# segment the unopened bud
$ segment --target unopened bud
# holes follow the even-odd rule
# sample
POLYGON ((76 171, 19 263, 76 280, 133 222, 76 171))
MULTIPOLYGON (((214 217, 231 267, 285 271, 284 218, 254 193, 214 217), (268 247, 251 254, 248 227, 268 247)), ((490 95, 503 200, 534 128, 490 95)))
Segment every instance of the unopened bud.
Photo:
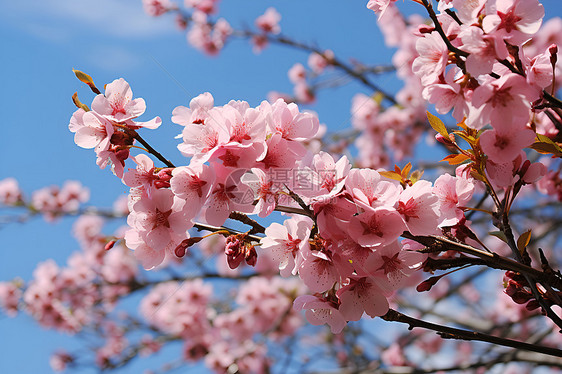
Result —
POLYGON ((107 243, 106 244, 104 248, 106 251, 112 249, 116 242, 115 240, 112 240, 107 243))
POLYGON ((257 251, 256 251, 254 246, 252 245, 251 245, 246 248, 245 260, 248 265, 253 267, 254 266, 256 265, 258 257, 257 255, 257 251))
POLYGON ((435 139, 439 142, 446 145, 449 144, 450 144, 450 140, 446 138, 442 135, 438 133, 435 135, 435 139))
POLYGON ((153 182, 156 189, 167 188, 171 187, 170 182, 167 181, 157 180, 153 182))
POLYGON ((429 291, 439 280, 442 276, 438 276, 434 277, 431 277, 424 281, 419 284, 416 288, 417 292, 422 292, 429 291))
POLYGON ((174 251, 174 254, 179 258, 185 257, 187 248, 197 243, 203 239, 203 237, 193 237, 184 240, 178 245, 174 251))
POLYGON ((525 308, 529 311, 532 311, 539 308, 540 307, 540 303, 535 299, 533 299, 528 302, 525 308))
POLYGON ((128 159, 130 154, 129 149, 122 149, 115 152, 115 154, 116 158, 121 161, 124 161, 128 159))
POLYGON ((157 174, 158 179, 162 181, 169 181, 172 177, 172 169, 168 168, 167 168, 159 171, 157 174))
POLYGON ((225 249, 225 253, 227 257, 227 263, 231 269, 236 269, 241 263, 244 259, 245 255, 245 251, 243 249, 243 244, 236 236, 232 235, 227 238, 225 249))
POLYGON ((553 66, 556 64, 557 60, 557 58, 558 48, 556 44, 551 44, 548 48, 548 50, 550 54, 550 61, 553 66))
POLYGON ((526 292, 522 291, 517 291, 519 292, 514 293, 511 297, 514 302, 521 305, 522 304, 524 304, 532 298, 532 295, 526 292))

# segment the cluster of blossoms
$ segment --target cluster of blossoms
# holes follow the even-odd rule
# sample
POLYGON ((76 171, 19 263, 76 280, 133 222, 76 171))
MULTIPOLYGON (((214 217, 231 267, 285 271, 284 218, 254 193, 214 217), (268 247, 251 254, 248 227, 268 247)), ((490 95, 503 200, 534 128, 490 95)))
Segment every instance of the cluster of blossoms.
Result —
POLYGON ((97 158, 96 162, 103 170, 108 164, 112 166, 113 171, 119 178, 123 176, 125 161, 129 156, 129 148, 133 144, 136 130, 140 128, 157 129, 160 125, 162 120, 158 117, 146 122, 138 122, 133 120, 144 113, 146 106, 142 98, 132 99, 133 95, 129 85, 124 79, 118 79, 105 86, 105 94, 98 94, 94 99, 91 106, 91 110, 85 105, 78 103, 79 108, 73 115, 69 125, 69 130, 75 134, 75 141, 78 146, 89 149, 94 148, 97 158))
MULTIPOLYGON (((183 126, 179 151, 191 160, 187 166, 156 168, 152 160, 143 154, 132 158, 137 166, 123 174, 123 182, 131 188, 128 204, 130 212, 127 221, 130 227, 124 235, 126 244, 145 268, 150 269, 184 254, 191 241, 188 230, 198 221, 219 228, 235 212, 267 218, 274 210, 286 211, 290 217, 282 225, 275 223, 266 228, 260 243, 263 252, 268 252, 284 276, 298 275, 314 295, 298 297, 295 308, 309 310, 308 319, 314 323, 330 323, 334 332, 340 332, 346 322, 360 319, 364 312, 372 317, 386 314, 389 306, 387 298, 407 281, 407 277, 422 265, 426 255, 414 251, 421 247, 413 242, 397 240, 405 230, 416 236, 438 234, 441 228, 466 225, 462 208, 471 199, 475 183, 462 166, 456 176, 442 175, 434 184, 406 171, 400 175, 368 169, 354 169, 345 155, 337 160, 324 151, 313 155, 302 143, 314 137, 320 129, 316 114, 299 111, 297 105, 278 100, 271 104, 265 101, 255 108, 243 101, 232 101, 223 106, 215 106, 212 94, 204 93, 191 100, 189 107, 176 107, 171 121, 183 126)), ((248 264, 255 264, 241 248, 254 239, 243 235, 227 241, 226 251, 231 267, 236 267, 243 258, 235 259, 242 252, 248 264)))
POLYGON ((559 115, 552 111, 546 114, 541 106, 544 101, 543 90, 554 92, 559 86, 559 82, 553 82, 553 76, 560 77, 560 67, 556 66, 562 23, 557 17, 540 28, 544 14, 543 6, 537 1, 502 0, 494 1, 439 1, 437 19, 440 27, 427 26, 417 14, 403 19, 392 0, 370 0, 367 7, 380 14, 378 21, 387 45, 399 48, 392 59, 398 76, 405 81, 405 88, 395 96, 398 104, 382 111, 380 103, 363 95, 357 95, 352 106, 352 124, 362 132, 356 143, 360 153, 360 161, 367 166, 386 166, 390 155, 397 161, 410 154, 411 144, 421 133, 419 121, 423 113, 425 101, 434 104, 438 113, 445 114, 452 110, 453 117, 459 122, 466 118, 466 125, 476 130, 485 130, 480 139, 480 144, 492 167, 508 169, 522 149, 533 144, 536 133, 554 137, 558 132, 553 121, 560 121, 559 115), (386 147, 371 147, 375 140, 384 137, 386 147))
POLYGON ((291 303, 295 296, 303 292, 302 285, 294 280, 286 280, 279 278, 268 278, 256 276, 241 286, 235 299, 236 304, 227 306, 233 310, 218 311, 213 304, 214 293, 211 285, 197 279, 181 283, 175 282, 162 283, 153 288, 141 301, 140 312, 149 323, 160 330, 181 338, 184 344, 184 358, 193 363, 204 357, 206 365, 217 372, 225 372, 234 361, 241 368, 247 367, 247 372, 262 373, 268 365, 265 349, 251 340, 257 334, 269 334, 272 338, 286 336, 291 334, 302 325, 302 319, 299 314, 293 311, 291 303))
MULTIPOLYGON (((150 146, 137 132, 140 128, 155 129, 162 123, 159 117, 147 122, 134 121, 146 110, 144 99, 134 99, 129 85, 122 77, 107 85, 103 95, 83 72, 76 75, 98 93, 89 108, 74 97, 77 109, 68 125, 80 147, 94 149, 99 167, 111 166, 114 173, 131 190, 116 210, 127 217, 127 226, 108 238, 101 234, 102 218, 82 215, 73 230, 84 251, 72 255, 64 269, 50 261, 40 264, 25 290, 18 281, 0 283, 0 306, 11 315, 24 309, 43 326, 73 333, 93 324, 105 335, 104 345, 97 350, 96 364, 106 370, 134 350, 151 355, 168 339, 183 341, 183 359, 190 362, 202 360, 215 372, 268 373, 271 364, 265 346, 254 341, 256 335, 276 339, 293 336, 302 325, 301 310, 312 325, 328 324, 333 334, 339 334, 350 320, 392 315, 391 305, 403 301, 397 292, 421 281, 415 274, 478 264, 500 260, 509 244, 500 248, 479 238, 467 214, 474 194, 487 190, 477 210, 491 213, 505 240, 508 209, 523 186, 533 184, 543 193, 562 197, 560 170, 547 170, 548 162, 528 156, 522 149, 529 147, 561 157, 562 150, 554 140, 561 120, 552 94, 558 87, 557 53, 562 21, 551 21, 540 31, 544 11, 537 0, 441 0, 436 15, 427 1, 421 0, 436 24, 428 27, 419 16, 401 17, 392 0, 370 0, 367 6, 380 15, 378 20, 388 45, 398 48, 393 60, 397 73, 407 84, 393 99, 383 92, 370 96, 358 93, 352 101, 352 124, 360 133, 356 140, 358 155, 355 167, 347 156, 321 151, 317 143, 324 130, 315 114, 287 101, 310 103, 316 98, 308 80, 342 64, 330 50, 310 54, 307 68, 296 63, 289 72, 295 98, 273 98, 254 107, 244 101, 231 101, 219 107, 208 92, 173 110, 171 121, 182 127, 178 149, 189 161, 177 167, 150 146), (204 255, 222 252, 216 276, 250 279, 238 288, 232 302, 216 303, 218 291, 198 277, 147 280, 138 277, 138 264, 150 271, 189 258, 200 241, 204 255), (427 122, 438 132, 436 140, 455 153, 444 159, 457 166, 454 175, 444 173, 431 183, 409 165, 388 172, 381 167, 412 154, 412 145, 428 130, 427 122), (141 301, 140 312, 149 330, 163 335, 143 337, 139 347, 131 347, 125 326, 104 319, 119 299, 135 291, 153 286, 141 301), (428 100, 441 115, 452 111, 460 129, 449 133, 444 124, 424 110, 428 100), (420 244, 436 238, 490 256, 472 257, 446 246, 420 244), (147 154, 130 155, 136 141, 165 165, 159 168, 147 154), (253 218, 273 218, 280 211, 284 221, 263 226, 253 218), (229 229, 229 219, 252 227, 247 233, 229 229), (204 237, 195 236, 194 229, 214 232, 204 237), (488 195, 493 199, 494 207, 485 206, 488 195), (244 263, 256 269, 245 273, 244 263), (462 149, 460 138, 471 148, 462 149)), ((208 54, 217 54, 234 32, 226 20, 209 21, 217 11, 217 0, 185 0, 186 14, 168 0, 143 0, 146 12, 153 16, 177 11, 180 25, 189 22, 188 42, 208 54)), ((506 272, 502 296, 488 316, 491 321, 518 320, 557 304, 562 294, 514 271, 506 272)), ((13 206, 22 205, 49 218, 77 211, 89 192, 76 182, 35 192, 28 205, 14 179, 0 180, 0 203, 13 206)), ((280 15, 271 7, 255 21, 258 33, 247 32, 259 52, 280 32, 280 15)), ((415 290, 431 292, 430 301, 438 303, 452 288, 447 279, 436 282, 449 273, 424 280, 415 290)), ((381 360, 385 365, 409 366, 405 345, 398 340, 382 353, 381 360)), ((443 340, 420 333, 417 345, 424 355, 442 350, 443 340)), ((516 242, 520 268, 534 269, 526 249, 531 232, 516 242)), ((51 360, 55 370, 63 370, 75 358, 61 351, 51 360)), ((479 291, 466 284, 461 291, 467 303, 481 303, 479 291)), ((541 264, 554 280, 559 280, 541 251, 541 264)), ((461 341, 455 349, 470 354, 473 348, 461 341)), ((492 332, 493 324, 473 328, 492 332)), ((520 337, 533 337, 523 326, 520 337)), ((559 345, 559 337, 546 342, 559 345)), ((455 364, 469 364, 460 357, 455 364)))
POLYGON ((52 259, 39 264, 33 274, 34 279, 21 290, 24 285, 17 282, 0 282, 0 305, 11 314, 15 314, 18 310, 23 310, 34 318, 41 326, 69 333, 79 332, 85 326, 102 319, 105 314, 110 312, 118 298, 129 293, 131 284, 138 271, 138 265, 132 253, 126 247, 118 246, 109 252, 105 250, 107 239, 101 232, 104 220, 97 216, 81 216, 74 225, 74 234, 82 246, 82 251, 74 253, 68 260, 67 267, 58 267, 52 259))
POLYGON ((16 180, 12 178, 7 178, 0 181, 0 204, 7 206, 24 206, 33 214, 41 213, 47 221, 51 221, 62 215, 72 213, 78 213, 80 205, 88 201, 90 196, 89 190, 77 181, 68 181, 61 187, 55 186, 45 187, 33 192, 30 200, 27 202, 16 180))

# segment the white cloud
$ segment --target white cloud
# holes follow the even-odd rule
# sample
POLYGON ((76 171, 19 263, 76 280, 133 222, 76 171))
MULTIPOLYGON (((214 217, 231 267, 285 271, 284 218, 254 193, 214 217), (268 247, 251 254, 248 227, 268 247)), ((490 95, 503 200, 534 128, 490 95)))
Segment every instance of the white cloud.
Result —
POLYGON ((103 35, 126 39, 136 38, 140 39, 164 34, 177 32, 174 21, 171 17, 157 18, 150 17, 144 13, 141 0, 43 0, 37 1, 22 0, 18 1, 2 1, 2 10, 0 14, 0 19, 13 26, 27 31, 39 37, 55 41, 62 41, 60 36, 65 35, 70 39, 76 34, 87 32, 93 32, 103 35))

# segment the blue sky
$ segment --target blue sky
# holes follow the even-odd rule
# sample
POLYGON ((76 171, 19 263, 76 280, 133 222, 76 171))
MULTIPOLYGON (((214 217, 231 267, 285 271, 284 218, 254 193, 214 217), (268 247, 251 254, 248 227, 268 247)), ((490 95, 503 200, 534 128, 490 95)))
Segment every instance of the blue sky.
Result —
MULTIPOLYGON (((306 63, 308 55, 273 45, 257 56, 246 41, 233 41, 217 58, 208 58, 186 44, 185 33, 176 29, 172 17, 150 18, 143 13, 141 0, 66 0, 16 1, 0 0, 0 81, 3 85, 0 95, 0 111, 2 115, 0 143, 0 178, 15 177, 28 196, 36 189, 53 184, 60 185, 67 179, 79 180, 91 190, 91 204, 109 207, 118 195, 126 192, 126 187, 107 170, 100 170, 95 164, 94 151, 77 148, 67 126, 74 107, 70 98, 76 90, 83 102, 89 105, 94 95, 74 77, 71 68, 83 70, 92 76, 99 87, 121 76, 129 82, 135 96, 146 99, 147 110, 141 120, 160 115, 164 124, 156 131, 146 131, 142 134, 152 145, 178 164, 186 163, 174 146, 178 143, 174 138, 180 128, 170 121, 172 110, 179 105, 187 105, 191 98, 207 90, 214 95, 216 104, 221 105, 232 99, 243 99, 256 106, 272 90, 291 92, 292 86, 287 77, 287 70, 296 62, 306 63)), ((387 64, 392 54, 382 43, 376 24, 376 16, 365 8, 367 0, 344 1, 328 0, 243 1, 225 0, 220 5, 220 13, 234 26, 249 25, 270 6, 275 6, 282 15, 281 27, 284 34, 332 50, 344 60, 351 57, 370 64, 387 64)), ((69 234, 73 220, 64 219, 53 225, 35 219, 23 225, 11 225, 0 229, 0 280, 8 280, 18 276, 28 281, 36 264, 52 257, 61 265, 78 246, 69 234)), ((58 346, 73 349, 73 339, 40 329, 27 315, 13 319, 0 317, 0 373, 49 373, 48 357, 58 346)), ((317 105, 311 106, 332 131, 349 126, 351 97, 357 92, 370 93, 356 84, 319 94, 317 105)), ((559 0, 545 0, 546 16, 561 15, 559 0)), ((378 83, 394 92, 398 88, 393 78, 381 77, 378 83)), ((415 4, 397 2, 401 8, 422 9, 415 4)), ((139 366, 121 372, 139 372, 139 366)))

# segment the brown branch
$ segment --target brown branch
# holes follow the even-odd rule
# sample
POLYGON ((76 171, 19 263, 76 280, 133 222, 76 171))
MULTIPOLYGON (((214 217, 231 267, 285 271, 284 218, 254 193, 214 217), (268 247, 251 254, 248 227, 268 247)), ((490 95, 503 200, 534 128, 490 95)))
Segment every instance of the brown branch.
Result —
POLYGON ((562 357, 562 350, 554 348, 541 346, 524 342, 508 339, 473 331, 459 329, 445 326, 417 319, 403 314, 391 308, 386 314, 381 317, 383 320, 408 324, 410 330, 417 327, 435 331, 444 339, 454 339, 472 341, 480 341, 502 346, 514 348, 522 350, 535 352, 557 357, 562 357))
POLYGON ((431 236, 415 236, 408 232, 403 232, 402 237, 413 240, 424 245, 428 248, 427 252, 437 253, 443 251, 452 250, 475 256, 486 261, 486 265, 498 269, 509 270, 523 274, 528 274, 539 280, 546 282, 550 281, 555 288, 561 289, 562 283, 559 279, 553 279, 542 271, 505 257, 500 256, 495 253, 490 253, 463 243, 459 243, 443 237, 431 236))
POLYGON ((265 228, 256 221, 252 219, 245 214, 240 212, 236 212, 234 211, 230 213, 229 218, 243 223, 252 227, 252 230, 250 230, 249 234, 258 233, 265 233, 265 228))
POLYGON ((147 142, 134 130, 129 130, 130 134, 132 135, 134 139, 138 141, 147 149, 149 153, 153 155, 159 160, 164 163, 167 167, 174 168, 175 168, 175 165, 161 154, 157 151, 147 142))

